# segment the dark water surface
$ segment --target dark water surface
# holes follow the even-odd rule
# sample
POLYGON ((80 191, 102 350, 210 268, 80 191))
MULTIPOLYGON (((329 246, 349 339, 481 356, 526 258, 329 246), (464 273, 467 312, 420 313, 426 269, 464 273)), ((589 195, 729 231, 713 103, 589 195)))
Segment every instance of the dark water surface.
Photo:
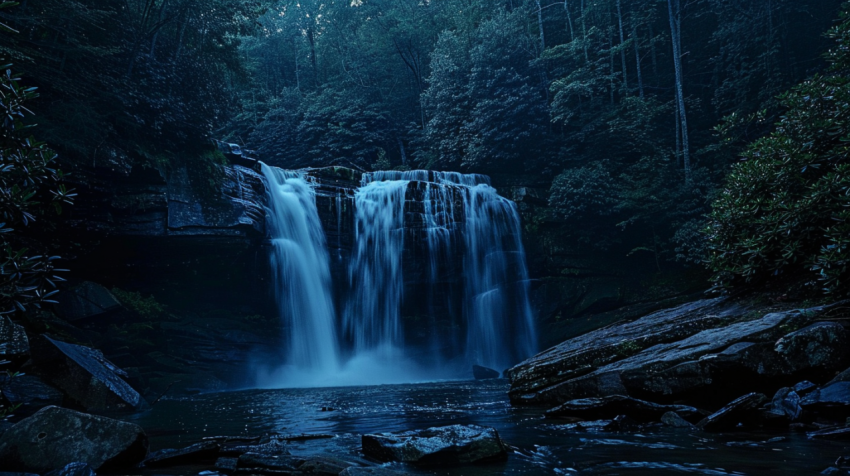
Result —
POLYGON ((238 391, 159 401, 152 410, 132 417, 150 434, 152 450, 185 446, 209 436, 256 436, 271 432, 286 434, 327 433, 338 435, 332 439, 291 443, 292 454, 334 453, 360 456, 360 435, 365 433, 399 431, 454 424, 476 424, 495 427, 512 449, 509 460, 501 464, 428 471, 396 466, 413 474, 469 475, 530 475, 545 474, 642 475, 675 474, 714 475, 788 475, 817 474, 843 455, 850 455, 850 443, 807 440, 804 434, 781 433, 747 434, 712 434, 654 426, 639 433, 611 433, 568 431, 557 427, 558 422, 543 419, 540 409, 511 407, 507 398, 508 382, 500 380, 484 382, 468 381, 361 387, 238 391), (781 441, 765 442, 775 437, 784 437, 781 441), (327 406, 333 411, 321 411, 327 406))

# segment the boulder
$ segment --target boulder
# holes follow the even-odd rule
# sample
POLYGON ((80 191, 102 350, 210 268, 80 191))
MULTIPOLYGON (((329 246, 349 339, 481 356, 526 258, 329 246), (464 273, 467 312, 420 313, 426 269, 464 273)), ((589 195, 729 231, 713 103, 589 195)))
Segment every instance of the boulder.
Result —
POLYGON ((732 429, 742 423, 748 423, 758 418, 755 411, 767 398, 765 395, 757 393, 750 393, 735 400, 716 412, 708 416, 698 423, 698 427, 706 431, 720 431, 732 429))
POLYGON ((25 331, 23 327, 14 323, 6 316, 0 316, 0 362, 5 360, 12 361, 19 361, 25 358, 29 353, 29 342, 25 331))
POLYGON ((671 411, 664 414, 661 418, 661 422, 670 427, 679 428, 696 429, 697 427, 683 418, 675 412, 671 411))
POLYGON ((86 281, 70 289, 58 293, 56 297, 56 311, 58 315, 67 321, 76 324, 81 324, 113 315, 122 309, 120 302, 104 287, 98 284, 86 281))
POLYGON ((702 416, 696 408, 680 405, 661 405, 620 395, 607 396, 609 397, 580 399, 569 401, 545 413, 546 418, 569 417, 580 418, 585 420, 610 419, 620 415, 625 415, 639 422, 649 422, 658 421, 665 413, 675 412, 684 417, 694 419, 702 416))
POLYGON ((368 434, 361 437, 364 455, 383 461, 398 461, 423 466, 445 466, 506 460, 507 451, 496 430, 492 428, 473 425, 454 425, 397 433, 368 434))
POLYGON ((63 468, 49 472, 44 476, 96 476, 95 471, 87 464, 78 462, 67 465, 63 468))
POLYGON ((17 416, 29 416, 45 406, 56 405, 61 405, 64 398, 63 394, 58 390, 44 382, 41 378, 33 375, 21 375, 13 377, 0 375, 0 391, 10 404, 22 406, 15 412, 17 416))
POLYGON ((33 341, 34 352, 33 358, 41 374, 79 405, 90 411, 131 410, 140 408, 144 403, 140 395, 122 378, 128 375, 104 357, 99 350, 55 340, 47 336, 41 336, 33 341))
POLYGON ((850 416, 850 382, 844 381, 829 384, 808 394, 801 400, 800 405, 804 410, 843 416, 850 416))
POLYGON ((786 387, 777 391, 772 400, 770 406, 770 410, 778 414, 784 415, 792 422, 798 420, 802 414, 803 410, 801 404, 801 399, 798 393, 791 388, 786 387))
POLYGON ((217 458, 220 446, 216 441, 205 441, 180 449, 166 449, 157 451, 152 453, 144 460, 143 465, 146 467, 157 467, 174 466, 199 463, 213 463, 217 458))
POLYGON ((496 370, 481 366, 473 365, 473 375, 476 380, 495 379, 500 378, 500 373, 496 370))
POLYGON ((50 406, 43 409, 15 425, 0 436, 0 459, 6 469, 42 473, 63 468, 72 463, 85 463, 96 470, 134 466, 148 455, 148 439, 141 427, 134 424, 57 407, 50 406))
POLYGON ((846 330, 841 324, 834 322, 818 322, 802 329, 788 334, 777 341, 774 347, 775 352, 782 358, 787 367, 786 373, 792 374, 810 370, 825 375, 845 367, 850 359, 850 339, 846 330))

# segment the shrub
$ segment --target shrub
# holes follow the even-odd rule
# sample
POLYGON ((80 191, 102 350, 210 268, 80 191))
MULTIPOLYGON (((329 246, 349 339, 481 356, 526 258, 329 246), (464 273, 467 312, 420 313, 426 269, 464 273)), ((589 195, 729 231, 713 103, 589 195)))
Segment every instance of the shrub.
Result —
POLYGON ((762 282, 773 276, 794 273, 820 278, 826 292, 845 292, 850 256, 850 146, 850 19, 846 10, 839 25, 826 34, 838 43, 826 56, 831 65, 826 72, 802 83, 780 98, 786 111, 772 134, 753 143, 745 152, 744 161, 733 167, 718 198, 714 201, 707 230, 709 259, 716 286, 727 287, 746 282, 762 282))

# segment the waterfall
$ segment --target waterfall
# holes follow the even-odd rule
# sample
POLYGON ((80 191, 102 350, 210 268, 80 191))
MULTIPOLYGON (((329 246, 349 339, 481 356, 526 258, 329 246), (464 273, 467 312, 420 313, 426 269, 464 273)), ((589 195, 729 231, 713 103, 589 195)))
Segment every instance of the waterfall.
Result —
POLYGON ((355 352, 372 351, 390 352, 403 346, 403 338, 400 308, 403 296, 402 255, 404 244, 404 207, 408 181, 402 180, 367 182, 355 193, 356 222, 355 227, 355 247, 349 269, 349 278, 352 289, 345 320, 347 334, 353 337, 355 352))
POLYGON ((433 171, 387 171, 364 174, 352 200, 333 175, 323 186, 312 170, 289 172, 262 165, 268 186, 268 233, 272 244, 271 263, 278 307, 286 329, 287 365, 298 372, 283 372, 275 377, 275 385, 342 385, 388 383, 465 376, 473 363, 501 370, 535 353, 536 341, 533 316, 529 299, 529 280, 521 237, 520 217, 515 204, 497 193, 487 176, 433 171), (316 200, 332 219, 324 220, 329 229, 336 226, 336 270, 347 261, 347 276, 336 276, 341 318, 336 320, 327 246, 316 200), (354 225, 353 236, 342 237, 348 222, 354 225), (353 216, 344 214, 353 204, 353 216), (351 245, 351 254, 341 251, 351 245))
POLYGON ((318 373, 334 373, 339 365, 339 353, 335 325, 335 315, 331 292, 331 281, 326 241, 316 206, 314 191, 308 182, 298 173, 289 172, 262 164, 262 171, 266 179, 268 199, 267 218, 267 231, 272 245, 271 258, 272 280, 277 304, 287 335, 288 364, 298 369, 318 373))

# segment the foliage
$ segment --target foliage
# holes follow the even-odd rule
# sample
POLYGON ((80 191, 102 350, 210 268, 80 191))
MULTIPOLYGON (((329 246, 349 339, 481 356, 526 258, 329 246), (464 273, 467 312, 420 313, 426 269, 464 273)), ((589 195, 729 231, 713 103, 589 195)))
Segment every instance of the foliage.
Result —
POLYGON ((710 262, 718 286, 725 287, 744 282, 761 282, 773 276, 796 273, 819 278, 827 292, 846 292, 850 251, 850 162, 848 154, 850 106, 850 5, 838 25, 826 35, 838 43, 826 56, 831 65, 827 72, 803 82, 781 97, 781 104, 786 110, 773 133, 755 142, 746 150, 743 161, 733 168, 712 208, 708 230, 710 262))
MULTIPOLYGON (((0 108, 4 122, 0 128, 0 222, 0 245, 3 251, 0 260, 0 313, 24 312, 32 307, 37 307, 55 293, 55 282, 62 279, 54 275, 57 256, 32 255, 24 244, 26 240, 23 235, 14 232, 13 228, 26 227, 49 211, 62 212, 62 205, 72 204, 75 194, 62 183, 63 173, 55 167, 56 154, 43 143, 28 135, 30 127, 23 122, 31 113, 27 104, 38 96, 33 88, 27 88, 21 85, 21 79, 11 72, 11 65, 5 65, 0 80, 0 108)), ((14 4, 10 2, 2 2, 0 10, 14 4)))
POLYGON ((576 220, 586 218, 592 213, 604 216, 613 214, 618 203, 618 191, 615 182, 601 162, 597 162, 588 166, 566 170, 554 179, 548 202, 562 220, 576 220))
POLYGON ((120 302, 130 310, 138 314, 146 320, 150 321, 162 317, 165 312, 164 306, 157 301, 153 296, 144 297, 141 293, 122 290, 114 287, 111 291, 120 302))

